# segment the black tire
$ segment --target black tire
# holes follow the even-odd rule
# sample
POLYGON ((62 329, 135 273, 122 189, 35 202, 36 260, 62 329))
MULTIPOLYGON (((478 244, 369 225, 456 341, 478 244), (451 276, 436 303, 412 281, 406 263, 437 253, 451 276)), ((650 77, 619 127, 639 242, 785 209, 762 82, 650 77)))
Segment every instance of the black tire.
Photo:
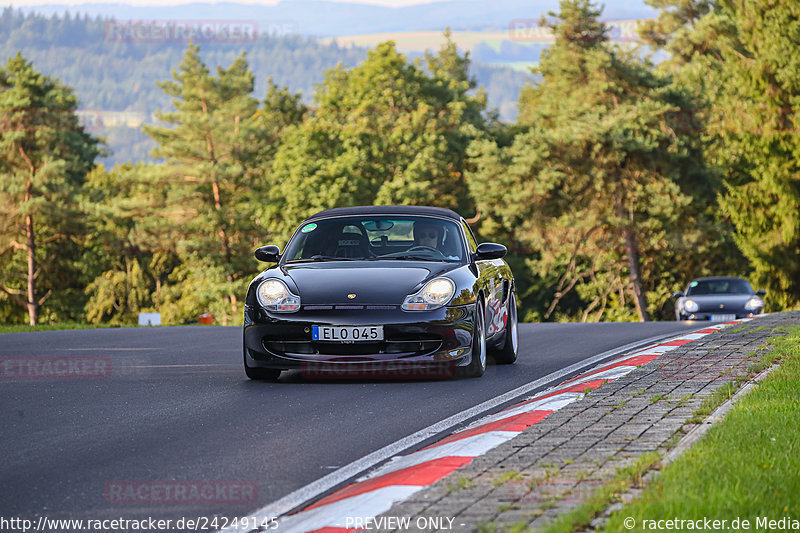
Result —
POLYGON ((518 322, 515 292, 512 290, 508 299, 507 304, 508 317, 505 330, 505 339, 502 347, 492 353, 497 364, 513 364, 517 358, 519 341, 518 334, 518 322))
POLYGON ((486 367, 486 343, 484 314, 482 302, 479 300, 476 304, 475 312, 474 331, 472 343, 471 361, 467 367, 459 367, 459 376, 474 378, 480 377, 485 373, 486 367))
POLYGON ((269 381, 276 381, 279 377, 282 371, 278 369, 271 369, 256 367, 250 367, 247 363, 247 355, 245 350, 244 355, 244 369, 247 376, 250 380, 269 381))

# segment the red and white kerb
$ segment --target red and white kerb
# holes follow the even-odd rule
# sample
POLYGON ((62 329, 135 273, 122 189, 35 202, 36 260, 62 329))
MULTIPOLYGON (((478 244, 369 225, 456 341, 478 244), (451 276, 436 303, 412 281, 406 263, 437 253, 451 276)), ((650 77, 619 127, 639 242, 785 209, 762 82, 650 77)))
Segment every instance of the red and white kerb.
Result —
POLYGON ((597 389, 604 383, 620 378, 636 368, 657 358, 666 352, 715 332, 729 325, 750 320, 749 318, 718 324, 656 344, 622 356, 566 381, 525 401, 483 419, 427 447, 407 455, 396 456, 382 466, 298 512, 280 517, 278 530, 282 533, 341 533, 363 529, 354 527, 352 517, 373 518, 389 510, 393 504, 400 502, 518 434, 556 411, 578 399, 587 392, 597 389))

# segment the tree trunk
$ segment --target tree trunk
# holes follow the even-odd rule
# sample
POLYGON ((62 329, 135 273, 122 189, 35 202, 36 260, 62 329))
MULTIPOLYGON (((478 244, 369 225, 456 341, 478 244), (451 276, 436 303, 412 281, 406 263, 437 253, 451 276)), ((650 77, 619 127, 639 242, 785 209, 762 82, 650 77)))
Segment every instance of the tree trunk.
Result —
MULTIPOLYGON (((227 226, 224 220, 222 210, 221 194, 219 184, 215 175, 212 180, 212 188, 215 204, 215 210, 217 211, 220 223, 218 232, 222 243, 222 248, 227 268, 227 278, 228 282, 233 282, 234 278, 231 271, 232 267, 232 254, 230 246, 230 241, 227 232, 227 226)), ((238 313, 238 308, 236 295, 230 292, 228 296, 232 314, 235 317, 238 313)), ((222 317, 223 325, 227 325, 228 321, 226 317, 222 317)))
POLYGON ((633 218, 632 214, 626 212, 619 189, 617 189, 614 198, 616 213, 623 225, 622 230, 625 241, 625 248, 630 274, 631 284, 634 297, 634 302, 640 322, 650 321, 650 317, 647 309, 647 303, 645 291, 642 284, 640 269, 640 259, 636 235, 632 228, 633 226, 633 218))
MULTIPOLYGON (((232 263, 230 243, 227 231, 227 227, 222 210, 222 204, 220 187, 215 170, 212 175, 212 190, 214 198, 214 205, 220 222, 219 235, 222 242, 223 253, 228 270, 227 277, 229 282, 233 282, 232 263)), ((210 162, 215 166, 217 165, 213 140, 209 132, 206 132, 206 138, 207 150, 210 162)), ((234 317, 238 312, 237 298, 235 294, 229 293, 229 300, 234 317)), ((208 109, 205 100, 202 102, 204 114, 208 114, 208 109)), ((227 319, 223 317, 223 325, 227 325, 227 319)), ((238 116, 236 126, 238 131, 238 116)))
POLYGON ((641 322, 650 321, 650 317, 647 308, 646 295, 642 283, 640 272, 639 254, 635 234, 628 226, 623 229, 625 240, 626 253, 628 260, 631 280, 634 296, 634 300, 639 319, 641 322))
MULTIPOLYGON (((27 277, 27 308, 29 316, 29 324, 33 326, 38 324, 39 304, 36 293, 36 260, 35 256, 36 246, 33 216, 29 214, 25 217, 27 241, 27 264, 28 268, 27 277)), ((29 203, 32 197, 32 179, 28 181, 26 188, 26 203, 29 203)))
POLYGON ((222 210, 221 194, 219 184, 215 175, 212 178, 212 190, 214 198, 215 206, 214 206, 219 218, 219 227, 218 231, 222 244, 222 249, 226 264, 230 267, 231 261, 231 251, 229 239, 227 232, 227 226, 224 220, 222 210))

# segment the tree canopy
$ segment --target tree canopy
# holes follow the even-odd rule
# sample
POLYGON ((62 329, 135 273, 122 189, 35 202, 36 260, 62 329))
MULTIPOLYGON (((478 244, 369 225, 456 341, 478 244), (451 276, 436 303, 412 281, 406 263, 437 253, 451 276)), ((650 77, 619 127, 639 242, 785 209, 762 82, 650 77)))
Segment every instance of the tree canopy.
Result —
POLYGON ((37 71, 30 60, 16 53, 0 71, 0 322, 84 320, 96 323, 131 324, 142 311, 160 311, 166 324, 188 323, 207 311, 223 324, 240 323, 245 287, 260 267, 251 254, 257 246, 273 243, 282 247, 299 221, 318 210, 345 205, 422 204, 453 208, 472 220, 480 238, 508 243, 523 317, 528 320, 642 320, 672 318, 672 294, 693 277, 718 274, 746 276, 765 289, 770 310, 800 304, 800 140, 795 121, 800 103, 800 17, 795 3, 779 0, 766 7, 756 1, 651 0, 661 15, 640 28, 652 49, 669 55, 660 65, 609 42, 599 7, 588 0, 562 0, 559 9, 544 19, 557 41, 543 52, 532 83, 519 93, 517 121, 501 123, 471 73, 470 54, 460 52, 448 33, 442 48, 411 61, 389 40, 370 51, 361 63, 327 69, 308 106, 299 95, 267 78, 261 91, 248 52, 231 53, 217 66, 190 44, 169 77, 155 86, 163 94, 159 123, 142 128, 154 145, 153 162, 94 165, 103 147, 77 120, 77 95, 61 82, 37 71))
POLYGON ((563 1, 560 12, 547 21, 555 33, 557 42, 544 53, 538 69, 542 82, 523 91, 520 98, 520 131, 507 147, 490 138, 478 141, 470 148, 478 169, 470 175, 470 187, 482 210, 525 245, 532 255, 529 265, 535 275, 546 279, 550 300, 540 318, 550 318, 564 306, 576 306, 582 318, 646 319, 660 310, 672 292, 674 280, 666 275, 666 256, 672 255, 670 263, 687 252, 685 244, 693 239, 690 181, 706 180, 693 136, 670 127, 665 117, 687 104, 688 97, 634 56, 609 44, 605 26, 597 20, 601 12, 587 1, 563 1), (572 290, 577 291, 578 301, 567 297, 572 290), (511 199, 508 190, 518 191, 511 199))
POLYGON ((0 69, 0 121, 2 128, 0 139, 0 221, 0 288, 12 302, 24 308, 32 325, 38 322, 41 305, 55 293, 58 301, 54 308, 68 305, 70 291, 75 289, 78 278, 68 252, 78 253, 83 231, 77 201, 85 176, 99 152, 97 139, 86 133, 75 115, 77 100, 71 89, 37 71, 20 53, 0 69))

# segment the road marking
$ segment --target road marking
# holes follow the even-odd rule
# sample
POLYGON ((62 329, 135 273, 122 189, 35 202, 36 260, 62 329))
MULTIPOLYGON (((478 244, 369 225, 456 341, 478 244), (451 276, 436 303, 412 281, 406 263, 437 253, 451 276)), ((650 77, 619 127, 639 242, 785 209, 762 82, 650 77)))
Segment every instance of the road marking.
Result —
POLYGON ((354 526, 346 522, 347 518, 377 516, 382 513, 388 511, 395 502, 404 500, 425 487, 421 485, 394 485, 392 486, 384 487, 343 500, 332 503, 324 507, 316 508, 300 514, 288 517, 280 523, 279 533, 296 533, 316 530, 328 526, 337 527, 354 526), (331 518, 332 514, 337 517, 332 523, 331 518))
MULTIPOLYGON (((216 363, 212 364, 180 364, 148 365, 134 365, 127 368, 182 368, 187 367, 191 368, 202 367, 229 367, 233 364, 225 363, 216 363)), ((238 364, 234 365, 238 368, 238 364)))
POLYGON ((115 347, 106 348, 98 347, 92 347, 90 348, 55 348, 56 350, 67 351, 147 351, 158 350, 163 349, 160 347, 127 347, 123 348, 115 347))
POLYGON ((517 432, 501 431, 490 431, 438 446, 425 449, 409 455, 393 457, 390 461, 374 471, 355 481, 361 481, 384 475, 402 469, 415 466, 436 459, 441 459, 447 457, 478 457, 517 434, 517 432))
MULTIPOLYGON (((512 426, 514 417, 492 422, 497 415, 481 418, 482 425, 458 439, 456 433, 426 448, 393 459, 375 471, 376 477, 365 476, 338 489, 312 505, 302 508, 297 512, 279 517, 279 527, 288 524, 296 524, 312 514, 315 520, 313 528, 290 528, 291 533, 342 533, 359 529, 354 523, 341 529, 342 513, 346 517, 359 516, 366 519, 375 519, 379 514, 367 514, 361 507, 361 501, 368 495, 378 497, 379 492, 388 488, 405 489, 413 485, 429 486, 453 472, 442 466, 454 467, 456 460, 468 464, 476 452, 480 455, 520 434, 530 424, 523 423, 512 426), (328 510, 328 514, 319 514, 324 509, 328 510), (499 428, 503 420, 509 423, 499 428), (420 470, 424 470, 426 475, 420 476, 420 470)), ((583 374, 537 394, 531 399, 506 409, 499 414, 506 414, 523 409, 534 409, 541 406, 540 401, 556 397, 564 401, 562 407, 578 399, 582 393, 597 389, 606 383, 635 370, 636 366, 620 363, 655 359, 665 352, 682 346, 684 337, 678 336, 659 344, 652 345, 634 352, 634 357, 627 353, 600 364, 589 372, 586 380, 583 374), (607 369, 616 369, 612 379, 607 369)), ((708 334, 714 333, 728 325, 751 320, 747 318, 703 329, 708 334)), ((376 508, 394 505, 397 500, 379 502, 369 498, 369 502, 376 508)), ((536 423, 555 411, 528 411, 543 414, 528 420, 536 423)))

